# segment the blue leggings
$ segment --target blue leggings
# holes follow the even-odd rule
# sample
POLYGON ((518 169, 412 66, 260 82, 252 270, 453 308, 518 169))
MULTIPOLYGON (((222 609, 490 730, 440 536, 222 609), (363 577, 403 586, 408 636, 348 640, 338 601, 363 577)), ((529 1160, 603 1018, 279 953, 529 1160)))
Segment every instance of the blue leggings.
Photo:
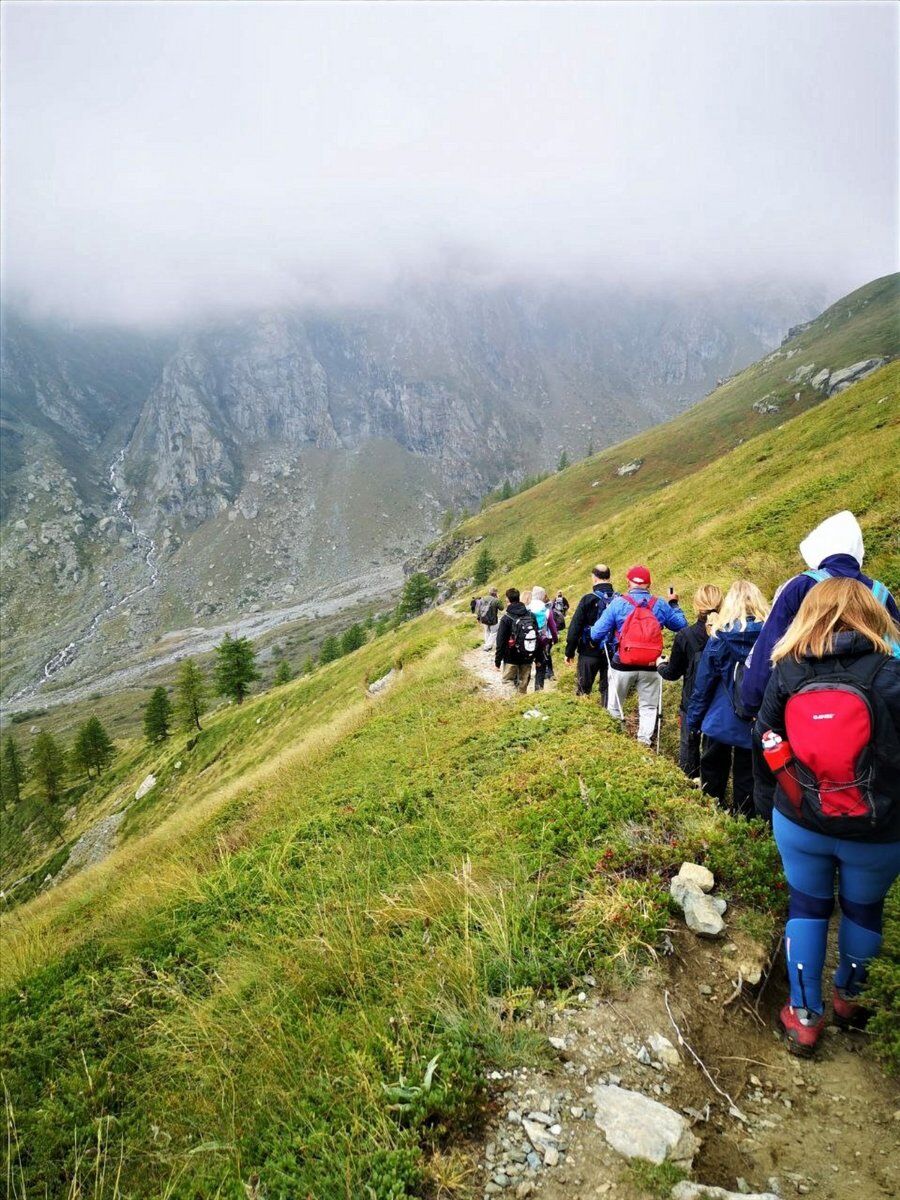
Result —
POLYGON ((851 995, 859 993, 865 980, 866 965, 878 953, 882 939, 882 918, 885 895, 900 872, 900 842, 876 843, 836 839, 802 827, 775 810, 773 817, 774 836, 781 856, 789 889, 789 915, 784 935, 792 1005, 820 1013, 824 1010, 822 987, 829 921, 833 910, 835 872, 839 878, 839 895, 842 917, 839 933, 839 960, 833 983, 851 995))

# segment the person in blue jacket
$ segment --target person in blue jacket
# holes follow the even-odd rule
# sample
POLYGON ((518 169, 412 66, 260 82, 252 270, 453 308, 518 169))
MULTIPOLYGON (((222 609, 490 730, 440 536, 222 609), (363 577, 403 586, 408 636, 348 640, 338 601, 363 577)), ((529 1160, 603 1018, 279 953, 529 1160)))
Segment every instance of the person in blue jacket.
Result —
MULTIPOLYGON (((804 597, 819 582, 828 577, 856 579, 869 588, 885 607, 900 630, 900 612, 893 597, 885 586, 864 574, 861 569, 864 557, 863 534, 854 515, 845 510, 825 519, 800 544, 799 551, 808 569, 787 581, 776 594, 772 609, 748 660, 741 691, 742 704, 747 713, 758 714, 772 671, 772 653, 798 613, 804 597)), ((758 734, 753 739, 754 798, 757 812, 770 820, 773 806, 775 782, 765 763, 758 734)))
POLYGON ((752 757, 752 716, 745 713, 736 692, 744 665, 759 636, 770 607, 767 600, 752 582, 740 580, 732 584, 717 614, 712 617, 713 632, 704 649, 687 713, 689 729, 701 731, 700 779, 703 790, 724 806, 729 777, 732 781, 732 812, 747 817, 754 816, 752 757))
MULTIPOLYGON (((634 610, 634 604, 621 595, 615 595, 590 629, 590 637, 597 646, 605 645, 610 635, 614 635, 616 650, 610 661, 608 709, 609 713, 621 721, 624 717, 623 704, 632 686, 636 683, 638 692, 639 723, 637 737, 639 742, 649 746, 652 742, 660 709, 662 682, 654 663, 639 667, 622 664, 618 657, 618 639, 625 621, 634 610)), ((659 625, 676 632, 687 625, 687 619, 678 606, 678 597, 670 590, 668 601, 656 598, 651 610, 659 625)), ((629 584, 628 594, 635 603, 648 602, 652 597, 650 590, 650 572, 646 566, 636 564, 625 574, 629 584)))

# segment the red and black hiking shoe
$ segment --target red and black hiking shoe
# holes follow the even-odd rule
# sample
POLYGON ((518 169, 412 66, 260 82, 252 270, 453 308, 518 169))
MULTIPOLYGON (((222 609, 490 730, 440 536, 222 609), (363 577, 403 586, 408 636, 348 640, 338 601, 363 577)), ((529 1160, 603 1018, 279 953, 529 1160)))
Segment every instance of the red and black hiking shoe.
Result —
POLYGON ((795 1008, 788 1003, 781 1009, 780 1020, 787 1042, 787 1047, 791 1053, 803 1057, 811 1057, 814 1053, 819 1039, 825 1027, 824 1014, 818 1016, 806 1008, 795 1008))
POLYGON ((863 1028, 867 1023, 870 1013, 859 1001, 844 990, 835 987, 833 994, 833 1006, 834 1022, 840 1029, 863 1028))

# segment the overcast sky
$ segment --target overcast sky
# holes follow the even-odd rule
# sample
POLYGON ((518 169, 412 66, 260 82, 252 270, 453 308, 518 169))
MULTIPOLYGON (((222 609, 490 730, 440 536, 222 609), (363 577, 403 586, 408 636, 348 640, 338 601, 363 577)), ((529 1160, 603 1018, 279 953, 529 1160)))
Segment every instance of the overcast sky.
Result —
POLYGON ((79 319, 167 320, 214 306, 292 302, 313 295, 354 296, 398 273, 460 271, 495 278, 548 274, 666 285, 762 276, 823 282, 835 292, 897 268, 897 7, 891 3, 606 4, 264 3, 31 4, 8 0, 3 6, 4 257, 6 294, 79 319))

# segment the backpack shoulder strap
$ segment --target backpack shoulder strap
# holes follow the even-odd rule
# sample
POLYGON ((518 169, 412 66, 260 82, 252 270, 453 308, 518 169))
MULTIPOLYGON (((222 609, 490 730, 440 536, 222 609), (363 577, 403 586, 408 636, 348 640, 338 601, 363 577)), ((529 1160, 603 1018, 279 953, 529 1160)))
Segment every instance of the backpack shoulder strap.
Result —
POLYGON ((859 659, 848 668, 848 673, 854 676, 867 688, 871 688, 876 677, 885 664, 891 659, 889 655, 874 652, 859 659))
POLYGON ((651 594, 646 602, 646 607, 652 611, 658 601, 658 597, 651 594))
POLYGON ((803 574, 817 582, 821 582, 832 577, 830 573, 827 569, 809 569, 804 571, 803 574))
POLYGON ((622 593, 621 598, 625 600, 636 610, 641 605, 628 593, 622 593))

